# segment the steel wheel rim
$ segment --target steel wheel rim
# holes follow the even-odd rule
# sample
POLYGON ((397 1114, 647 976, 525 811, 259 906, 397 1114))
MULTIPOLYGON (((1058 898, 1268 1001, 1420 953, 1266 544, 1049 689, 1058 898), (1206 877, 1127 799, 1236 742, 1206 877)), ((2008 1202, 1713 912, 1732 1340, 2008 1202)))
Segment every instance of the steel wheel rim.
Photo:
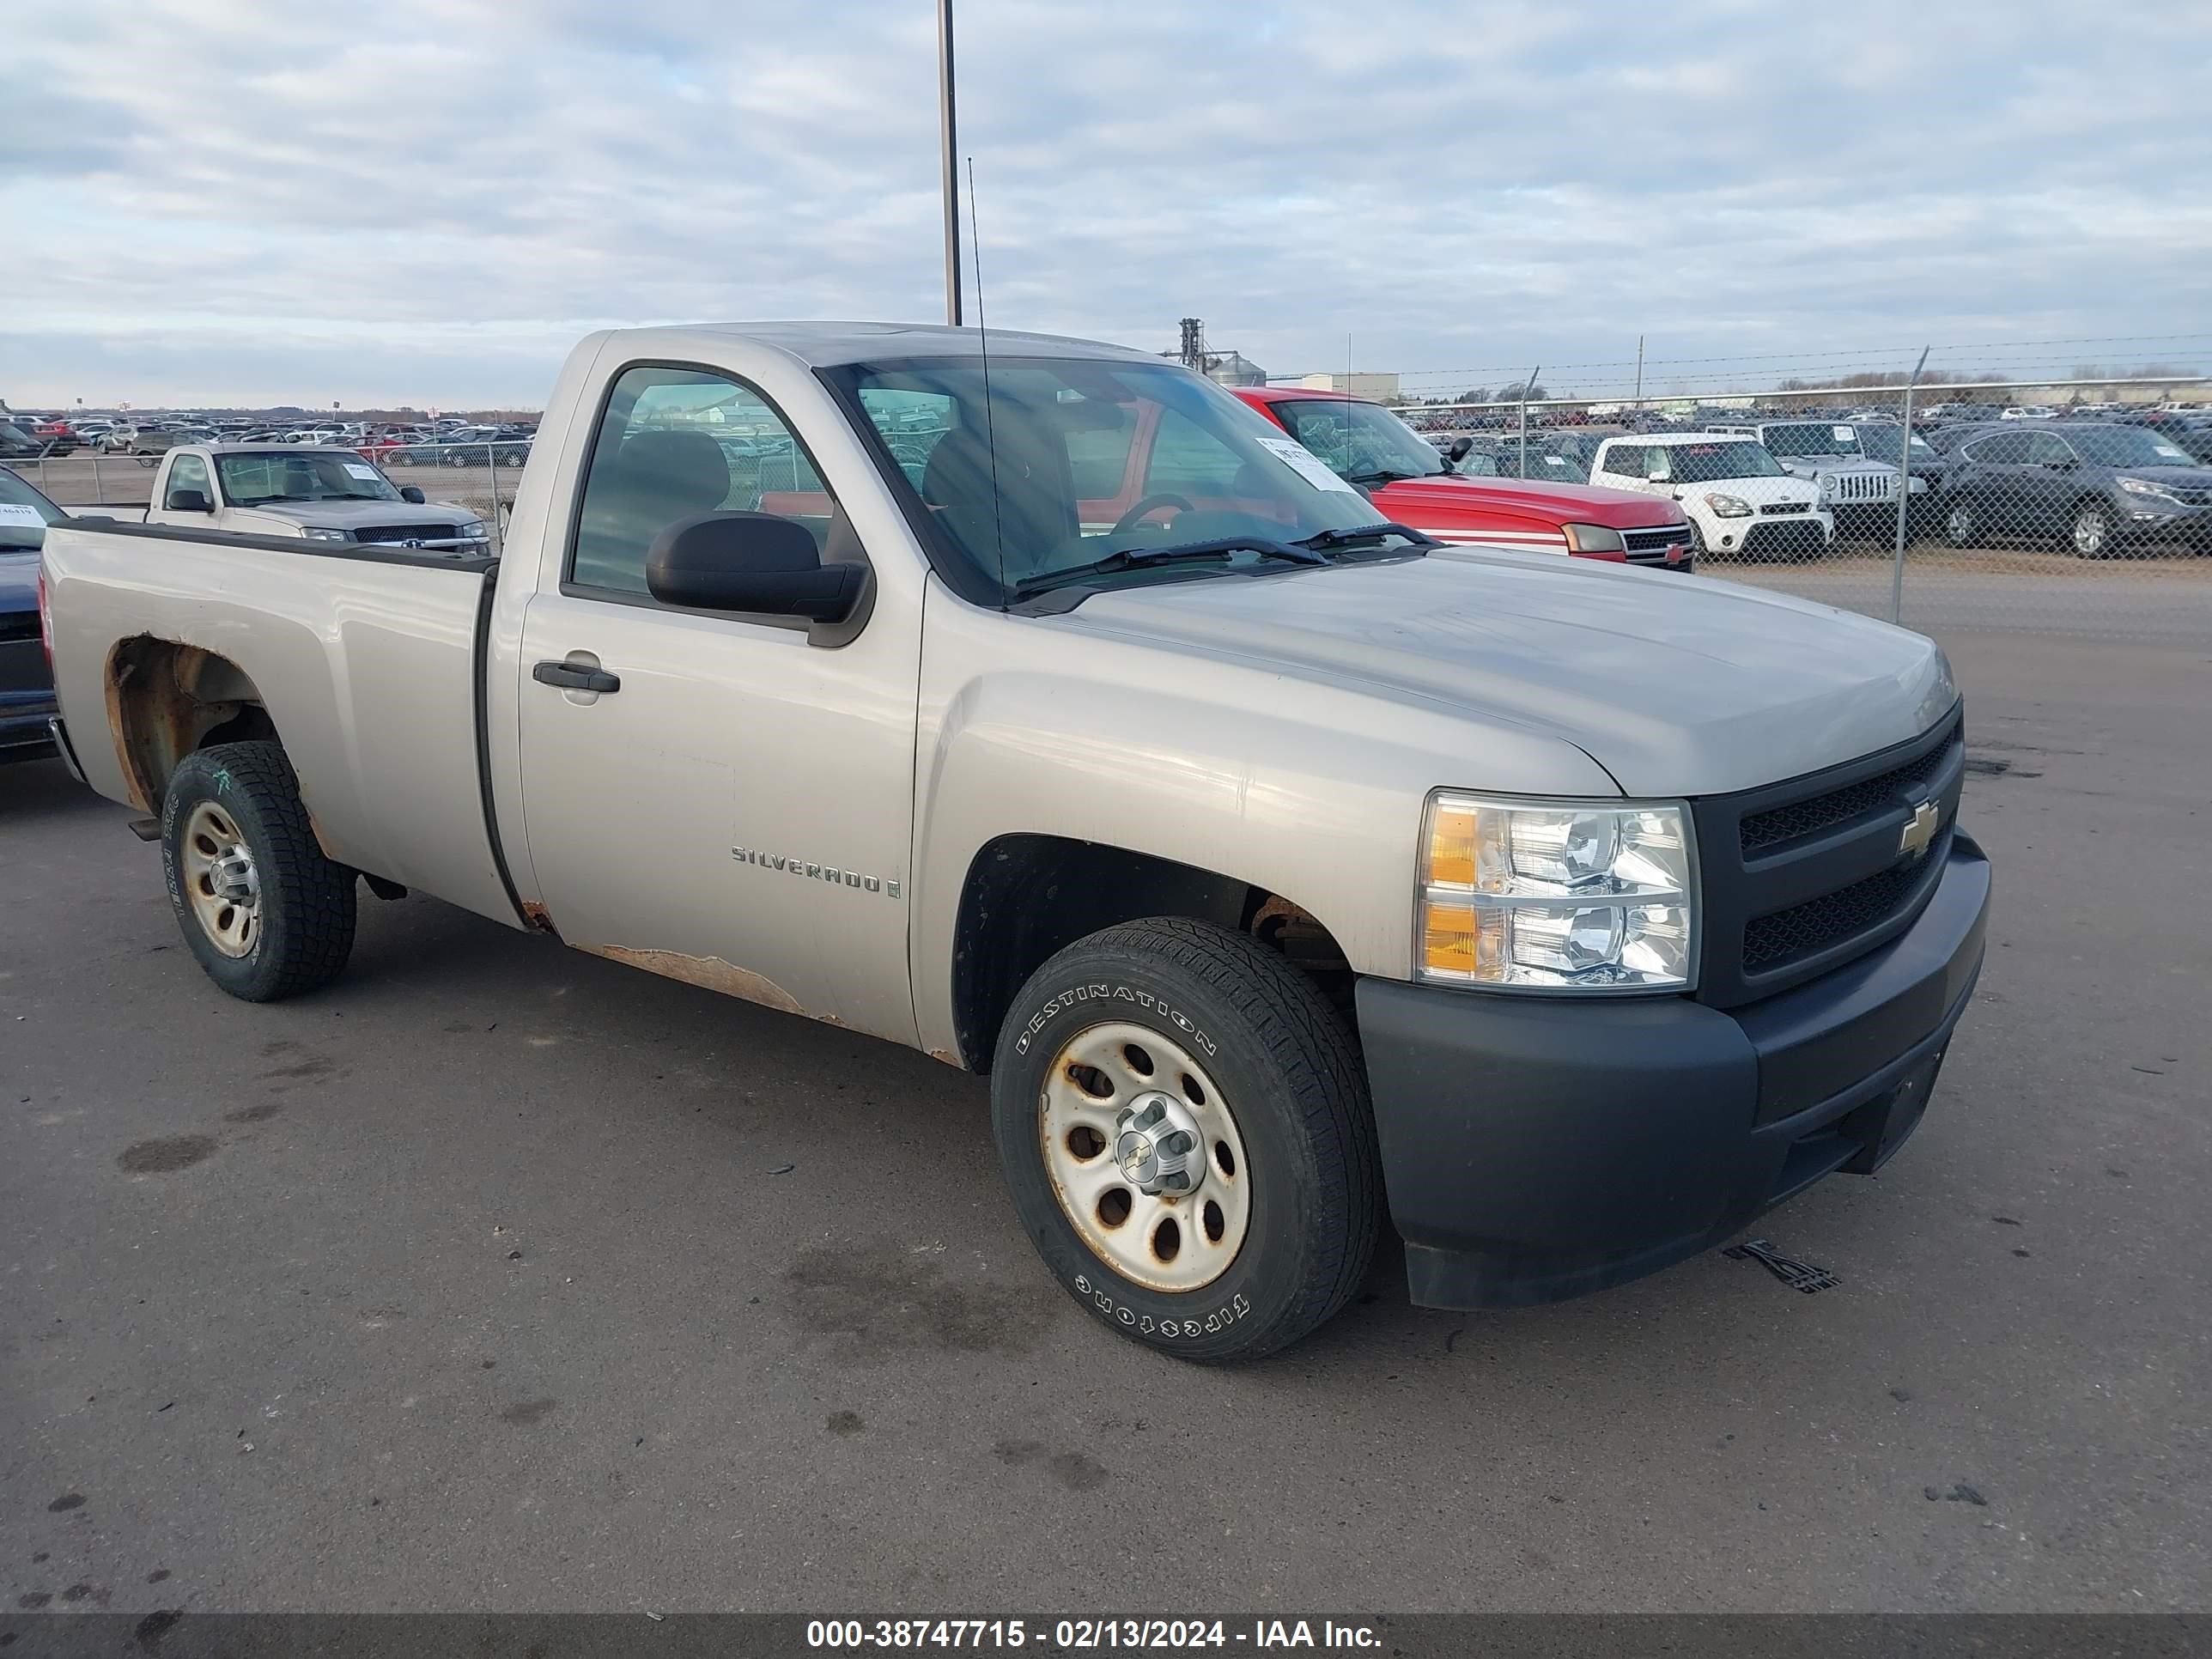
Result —
POLYGON ((2106 539, 2106 527, 2102 515, 2094 509, 2087 509, 2078 516, 2074 529, 2073 541, 2077 552, 2085 555, 2094 555, 2100 551, 2106 539))
POLYGON ((1197 1291, 1216 1281, 1235 1261, 1251 1225, 1252 1176, 1234 1115, 1210 1073, 1188 1048, 1147 1027, 1117 1021, 1092 1026, 1073 1036, 1054 1057, 1040 1095, 1039 1128, 1042 1161, 1064 1215, 1094 1256, 1124 1278, 1155 1291, 1173 1293, 1197 1291), (1204 1176, 1188 1194, 1148 1194, 1126 1173, 1115 1153, 1126 1133, 1121 1116, 1155 1096, 1164 1096, 1176 1122, 1196 1126, 1204 1176))
POLYGON ((1955 542, 1964 543, 1971 538, 1974 529, 1974 516, 1971 508, 1963 506, 1954 507, 1949 514, 1947 526, 1951 538, 1955 542))
POLYGON ((259 877, 251 851, 231 817, 213 801, 202 801, 191 811, 180 838, 179 859, 185 892, 195 918, 211 945, 222 955, 236 959, 249 956, 258 945, 261 932, 259 877))

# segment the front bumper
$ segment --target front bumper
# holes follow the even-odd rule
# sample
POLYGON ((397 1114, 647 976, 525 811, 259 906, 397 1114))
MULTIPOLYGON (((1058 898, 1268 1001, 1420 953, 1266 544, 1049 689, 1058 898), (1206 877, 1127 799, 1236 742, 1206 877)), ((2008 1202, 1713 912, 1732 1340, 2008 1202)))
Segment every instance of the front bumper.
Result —
POLYGON ((1955 836, 1939 884, 1912 927, 1882 947, 1803 986, 1726 1012, 1684 998, 1569 1000, 1474 994, 1370 978, 1358 983, 1358 1006, 1393 1223, 1406 1241, 1409 1287, 1417 1304, 1457 1309, 1504 1308, 1555 1300, 1626 1282, 1724 1241, 1760 1212, 1835 1170, 1871 1174, 1915 1128, 1982 964, 1990 878, 1986 858, 1969 838, 1955 836), (1762 1103, 1811 1094, 1820 1103, 1760 1122, 1762 1103))

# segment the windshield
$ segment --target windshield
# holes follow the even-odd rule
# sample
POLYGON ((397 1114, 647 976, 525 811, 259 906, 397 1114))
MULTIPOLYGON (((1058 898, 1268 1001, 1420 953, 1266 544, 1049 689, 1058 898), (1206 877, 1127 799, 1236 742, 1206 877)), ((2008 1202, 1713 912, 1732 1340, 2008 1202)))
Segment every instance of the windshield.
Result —
POLYGON ((2064 434, 2084 459, 2093 465, 2129 468, 2193 467, 2198 465, 2184 449, 2165 438, 2139 428, 2116 426, 2109 428, 2071 428, 2064 434))
POLYGON ((217 456, 216 465, 225 500, 232 506, 250 507, 262 503, 348 501, 399 501, 399 493, 375 467, 352 453, 321 453, 309 450, 288 453, 261 453, 217 456))
POLYGON ((1763 433, 1763 444, 1773 455, 1796 458, 1858 456, 1862 453, 1859 429, 1850 424, 1802 422, 1767 427, 1763 433))
MULTIPOLYGON (((1859 424, 1856 428, 1861 446, 1867 457, 1894 465, 1898 463, 1900 427, 1892 422, 1867 422, 1859 424)), ((1912 458, 1916 462, 1936 459, 1941 453, 1917 431, 1911 438, 1912 458)))
POLYGON ((38 549, 43 545, 45 527, 66 516, 61 509, 8 468, 0 465, 0 552, 38 549))
POLYGON ((1750 477, 1784 476, 1784 471, 1769 451, 1759 443, 1747 440, 1671 445, 1653 451, 1671 462, 1671 481, 1689 485, 1750 477))
POLYGON ((1324 460, 1339 476, 1357 483, 1386 483, 1392 479, 1436 475, 1449 470, 1437 451, 1397 416, 1378 405, 1348 399, 1298 398, 1274 402, 1270 408, 1301 444, 1324 460))
MULTIPOLYGON (((975 603, 1006 604, 1063 573, 1124 551, 1138 556, 1241 538, 1276 545, 1383 521, 1369 501, 1288 437, 1218 386, 1180 367, 1080 358, 990 358, 988 401, 980 358, 848 364, 823 376, 856 404, 914 496, 908 507, 946 581, 975 603)), ((1213 562, 1167 567, 1139 562, 1111 574, 1118 583, 1212 575, 1266 562, 1266 551, 1239 548, 1213 562)))

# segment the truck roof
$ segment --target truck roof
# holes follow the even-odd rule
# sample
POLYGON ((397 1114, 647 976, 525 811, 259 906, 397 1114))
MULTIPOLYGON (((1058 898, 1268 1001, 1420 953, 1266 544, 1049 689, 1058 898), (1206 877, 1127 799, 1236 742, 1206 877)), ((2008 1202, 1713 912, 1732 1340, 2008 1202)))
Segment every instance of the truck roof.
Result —
MULTIPOLYGON (((812 368, 835 367, 889 358, 971 358, 979 351, 979 331, 933 325, 826 320, 724 322, 616 331, 628 347, 648 343, 677 351, 686 337, 743 340, 776 349, 812 368)), ((1152 353, 1069 337, 1005 330, 991 330, 988 342, 994 353, 1091 358, 1157 364, 1164 360, 1152 353)))

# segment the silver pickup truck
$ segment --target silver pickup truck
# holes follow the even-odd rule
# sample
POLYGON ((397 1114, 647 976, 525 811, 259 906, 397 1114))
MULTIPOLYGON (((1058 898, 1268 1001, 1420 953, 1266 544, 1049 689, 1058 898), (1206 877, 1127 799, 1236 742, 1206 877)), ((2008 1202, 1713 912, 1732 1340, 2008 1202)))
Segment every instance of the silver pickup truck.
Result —
POLYGON ((398 486, 357 451, 335 446, 214 443, 175 446, 164 453, 145 512, 108 506, 97 509, 101 517, 194 531, 213 530, 240 534, 483 553, 489 546, 488 525, 467 507, 428 501, 420 488, 398 486))
POLYGON ((42 596, 70 762, 98 792, 155 817, 170 897, 191 949, 222 988, 252 1000, 309 992, 341 972, 355 933, 356 891, 418 890, 609 958, 908 1045, 988 1078, 997 1146, 1019 1218, 1049 1269, 1102 1322, 1194 1360, 1255 1356, 1310 1331, 1353 1293, 1385 1221, 1403 1237, 1413 1300, 1456 1309, 1527 1304, 1620 1283, 1725 1240, 1760 1212, 1832 1172, 1874 1170, 1916 1127, 1982 961, 1989 866, 1955 822, 1964 765, 1961 704, 1946 659, 1927 639, 1823 607, 1730 585, 1434 542, 1399 526, 1218 386, 1148 355, 1053 338, 898 326, 770 325, 599 332, 568 358, 521 485, 503 558, 72 520, 46 535, 42 596))

